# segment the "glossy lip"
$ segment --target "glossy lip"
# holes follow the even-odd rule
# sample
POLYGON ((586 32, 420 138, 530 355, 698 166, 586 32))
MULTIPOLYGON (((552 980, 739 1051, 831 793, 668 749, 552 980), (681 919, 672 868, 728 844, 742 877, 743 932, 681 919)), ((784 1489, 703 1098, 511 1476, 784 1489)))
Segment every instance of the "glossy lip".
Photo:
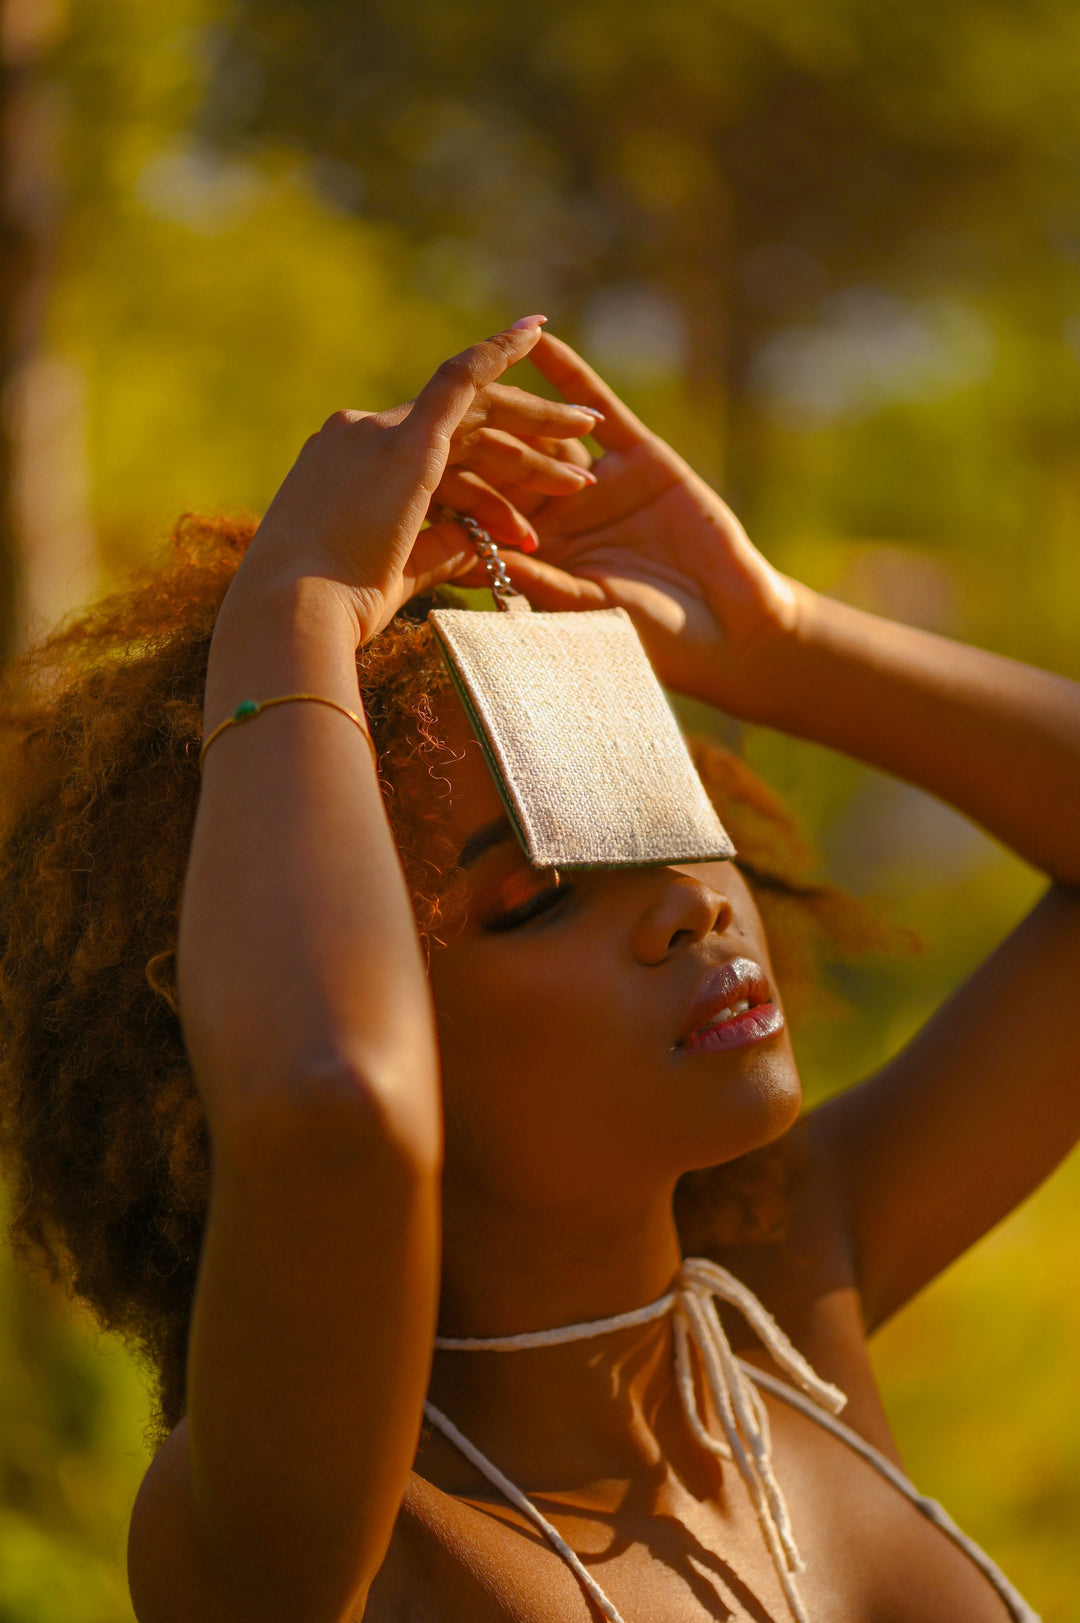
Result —
POLYGON ((677 1053, 691 1055, 721 1052, 749 1046, 764 1041, 780 1032, 784 1026, 784 1018, 778 1007, 769 1001, 734 1016, 722 1025, 694 1034, 678 1047, 677 1053))
POLYGON ((685 1054, 723 1051, 763 1041, 779 1032, 784 1026, 783 1014, 770 1000, 770 986, 764 971, 757 963, 747 957, 738 957, 710 968, 697 989, 681 1034, 675 1045, 676 1051, 685 1054), (718 1015, 738 1001, 748 1001, 750 1008, 718 1026, 702 1031, 718 1015))

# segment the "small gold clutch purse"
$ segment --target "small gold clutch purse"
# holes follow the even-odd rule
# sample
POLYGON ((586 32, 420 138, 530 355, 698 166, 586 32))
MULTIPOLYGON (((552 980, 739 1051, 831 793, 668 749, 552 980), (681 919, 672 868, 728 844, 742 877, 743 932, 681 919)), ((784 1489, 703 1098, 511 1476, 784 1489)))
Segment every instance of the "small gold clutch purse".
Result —
POLYGON ((488 569, 499 613, 437 607, 429 613, 450 673, 517 835, 531 863, 536 867, 582 868, 730 859, 735 850, 705 792, 669 706, 628 615, 620 609, 573 613, 538 613, 512 588, 495 548, 483 530, 467 524, 488 569))

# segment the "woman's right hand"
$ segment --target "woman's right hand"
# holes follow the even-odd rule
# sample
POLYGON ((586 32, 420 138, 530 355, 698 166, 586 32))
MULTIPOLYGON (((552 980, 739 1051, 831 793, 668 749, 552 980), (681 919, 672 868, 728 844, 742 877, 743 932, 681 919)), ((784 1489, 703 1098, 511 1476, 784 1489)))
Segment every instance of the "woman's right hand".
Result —
POLYGON ((473 516, 500 541, 532 551, 537 544, 533 528, 488 478, 507 488, 564 496, 594 481, 591 473, 531 446, 528 441, 577 438, 592 431, 595 417, 585 409, 544 400, 496 382, 506 369, 525 357, 537 342, 544 317, 532 316, 444 361, 414 401, 384 412, 338 411, 306 443, 262 521, 237 579, 240 591, 255 577, 280 582, 315 575, 336 584, 355 618, 358 643, 377 635, 407 598, 469 569, 475 551, 459 525, 436 517, 440 502, 473 516))

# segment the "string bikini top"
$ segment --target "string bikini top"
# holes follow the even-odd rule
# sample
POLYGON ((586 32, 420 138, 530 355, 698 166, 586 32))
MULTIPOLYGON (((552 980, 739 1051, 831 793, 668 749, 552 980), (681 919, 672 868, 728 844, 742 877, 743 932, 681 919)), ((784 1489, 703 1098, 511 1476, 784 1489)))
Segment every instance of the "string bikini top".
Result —
MULTIPOLYGON (((435 1348, 459 1351, 519 1351, 590 1339, 672 1316, 676 1382, 683 1411, 692 1434, 706 1451, 733 1463, 744 1482, 793 1618, 799 1623, 811 1623, 796 1580, 804 1566, 794 1538, 787 1505, 773 1470, 768 1416, 757 1389, 761 1387, 823 1426, 865 1458, 971 1559, 1002 1597, 1015 1623, 1041 1623, 1039 1619, 986 1554, 956 1526, 936 1502, 921 1496, 900 1470, 836 1416, 847 1402, 843 1392, 818 1377, 752 1292, 722 1267, 703 1258, 686 1258, 670 1291, 646 1307, 608 1318, 544 1331, 489 1338, 436 1337, 435 1348), (734 1356, 716 1309, 716 1298, 733 1305, 749 1323, 777 1365, 795 1384, 795 1388, 734 1356), (698 1401, 690 1345, 694 1343, 723 1436, 715 1437, 706 1426, 698 1401)), ((426 1417, 512 1505, 536 1526, 571 1570, 608 1623, 624 1623, 622 1616, 570 1546, 530 1500, 430 1400, 424 1404, 426 1417)))

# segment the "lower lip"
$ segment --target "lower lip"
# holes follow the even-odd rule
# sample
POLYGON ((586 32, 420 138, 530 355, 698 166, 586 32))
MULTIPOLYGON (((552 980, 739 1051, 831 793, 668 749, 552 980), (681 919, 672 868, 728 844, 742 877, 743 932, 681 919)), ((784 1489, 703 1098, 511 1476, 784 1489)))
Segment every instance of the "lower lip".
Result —
POLYGON ((784 1028, 784 1016, 776 1005, 766 1002, 739 1014, 724 1023, 695 1034, 678 1045, 679 1052, 686 1054, 705 1054, 729 1051, 754 1045, 774 1036, 784 1028))

